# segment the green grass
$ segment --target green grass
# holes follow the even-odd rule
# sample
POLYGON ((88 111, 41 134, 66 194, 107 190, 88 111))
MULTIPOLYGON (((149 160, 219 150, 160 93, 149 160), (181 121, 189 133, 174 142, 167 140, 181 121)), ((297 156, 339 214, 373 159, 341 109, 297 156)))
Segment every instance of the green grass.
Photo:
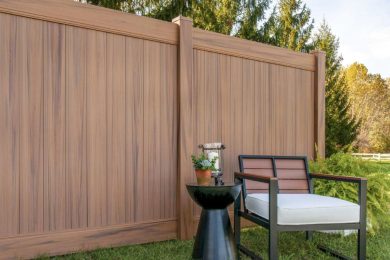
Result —
POLYGON ((369 163, 373 165, 373 167, 377 167, 378 170, 376 171, 381 172, 389 173, 390 175, 390 161, 383 161, 381 162, 371 162, 369 163))
MULTIPOLYGON (((144 260, 151 259, 190 259, 193 245, 193 241, 182 241, 173 240, 169 241, 139 245, 133 245, 116 248, 104 249, 100 249, 89 252, 83 252, 62 256, 54 257, 53 259, 79 260, 84 259, 136 259, 144 260)), ((282 232, 279 238, 280 259, 335 259, 316 249, 316 243, 321 243, 346 254, 350 256, 355 256, 356 252, 356 235, 352 235, 344 237, 340 235, 315 233, 313 242, 306 241, 303 232, 282 232)), ((368 259, 390 259, 390 230, 384 230, 374 235, 368 235, 367 252, 368 259)), ((249 248, 257 253, 266 256, 267 248, 267 231, 261 228, 251 228, 243 231, 242 236, 242 243, 249 248)), ((46 259, 44 256, 40 259, 46 259)))
MULTIPOLYGON (((133 245, 115 248, 104 249, 100 249, 88 252, 82 252, 63 256, 53 257, 53 259, 80 260, 83 259, 126 259, 137 260, 160 259, 158 260, 190 259, 194 240, 186 241, 171 240, 162 242, 139 245, 133 245)), ((335 259, 316 249, 316 243, 323 244, 351 256, 356 256, 356 235, 352 235, 344 237, 339 235, 319 233, 315 233, 313 242, 306 241, 303 232, 282 232, 279 238, 279 247, 280 259, 320 259, 335 259)), ((381 229, 378 233, 368 235, 367 246, 367 259, 390 259, 390 229, 381 229)), ((260 228, 251 228, 243 231, 242 236, 242 244, 261 255, 266 257, 267 251, 267 231, 260 228)), ((384 162, 369 162, 370 171, 375 172, 390 173, 390 163, 384 162)), ((47 257, 41 257, 41 259, 47 259, 47 257)))

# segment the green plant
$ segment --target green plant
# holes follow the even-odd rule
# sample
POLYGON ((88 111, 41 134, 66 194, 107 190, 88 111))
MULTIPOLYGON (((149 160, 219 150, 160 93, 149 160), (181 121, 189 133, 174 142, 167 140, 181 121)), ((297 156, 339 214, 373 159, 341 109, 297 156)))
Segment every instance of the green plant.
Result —
MULTIPOLYGON (((326 159, 319 159, 318 161, 309 163, 311 172, 326 173, 337 175, 364 177, 368 179, 367 190, 367 205, 368 227, 371 232, 375 232, 382 228, 390 226, 390 172, 386 172, 386 168, 377 163, 365 161, 347 154, 337 153, 326 159)), ((355 184, 340 182, 317 180, 315 183, 315 193, 323 195, 332 196, 351 201, 356 203, 358 198, 358 190, 355 184)))
POLYGON ((216 159, 217 161, 218 157, 215 157, 211 160, 209 160, 205 153, 202 153, 198 156, 194 155, 191 156, 194 168, 196 169, 194 170, 216 170, 215 167, 216 159))

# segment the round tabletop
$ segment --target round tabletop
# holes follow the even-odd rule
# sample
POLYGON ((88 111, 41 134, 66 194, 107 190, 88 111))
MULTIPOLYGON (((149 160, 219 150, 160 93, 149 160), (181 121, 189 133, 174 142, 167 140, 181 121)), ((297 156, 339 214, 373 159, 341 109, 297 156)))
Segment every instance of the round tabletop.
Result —
POLYGON ((193 200, 200 206, 204 209, 224 209, 228 206, 233 203, 240 193, 241 188, 241 184, 231 183, 226 183, 223 185, 216 185, 202 186, 195 183, 190 183, 186 185, 189 193, 193 200))

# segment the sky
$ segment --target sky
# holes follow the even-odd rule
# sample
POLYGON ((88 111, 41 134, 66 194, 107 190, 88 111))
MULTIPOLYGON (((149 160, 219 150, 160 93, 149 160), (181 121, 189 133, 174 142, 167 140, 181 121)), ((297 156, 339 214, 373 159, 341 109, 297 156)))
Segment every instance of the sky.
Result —
POLYGON ((316 27, 325 19, 330 26, 334 34, 339 38, 340 44, 340 52, 344 58, 343 65, 346 66, 356 61, 365 64, 370 73, 379 73, 385 78, 390 77, 390 0, 303 0, 312 12, 312 16, 315 20, 316 27))

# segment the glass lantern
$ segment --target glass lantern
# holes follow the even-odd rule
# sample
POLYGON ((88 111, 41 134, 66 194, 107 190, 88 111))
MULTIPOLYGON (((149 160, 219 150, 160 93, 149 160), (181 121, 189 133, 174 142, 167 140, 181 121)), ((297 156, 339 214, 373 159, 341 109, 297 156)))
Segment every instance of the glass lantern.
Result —
POLYGON ((222 172, 223 159, 222 152, 225 148, 225 146, 221 143, 206 143, 198 146, 202 149, 202 152, 206 154, 209 160, 212 160, 217 157, 217 159, 215 163, 215 166, 216 170, 212 171, 212 176, 215 180, 215 185, 222 185, 224 184, 222 179, 223 171, 222 172))

